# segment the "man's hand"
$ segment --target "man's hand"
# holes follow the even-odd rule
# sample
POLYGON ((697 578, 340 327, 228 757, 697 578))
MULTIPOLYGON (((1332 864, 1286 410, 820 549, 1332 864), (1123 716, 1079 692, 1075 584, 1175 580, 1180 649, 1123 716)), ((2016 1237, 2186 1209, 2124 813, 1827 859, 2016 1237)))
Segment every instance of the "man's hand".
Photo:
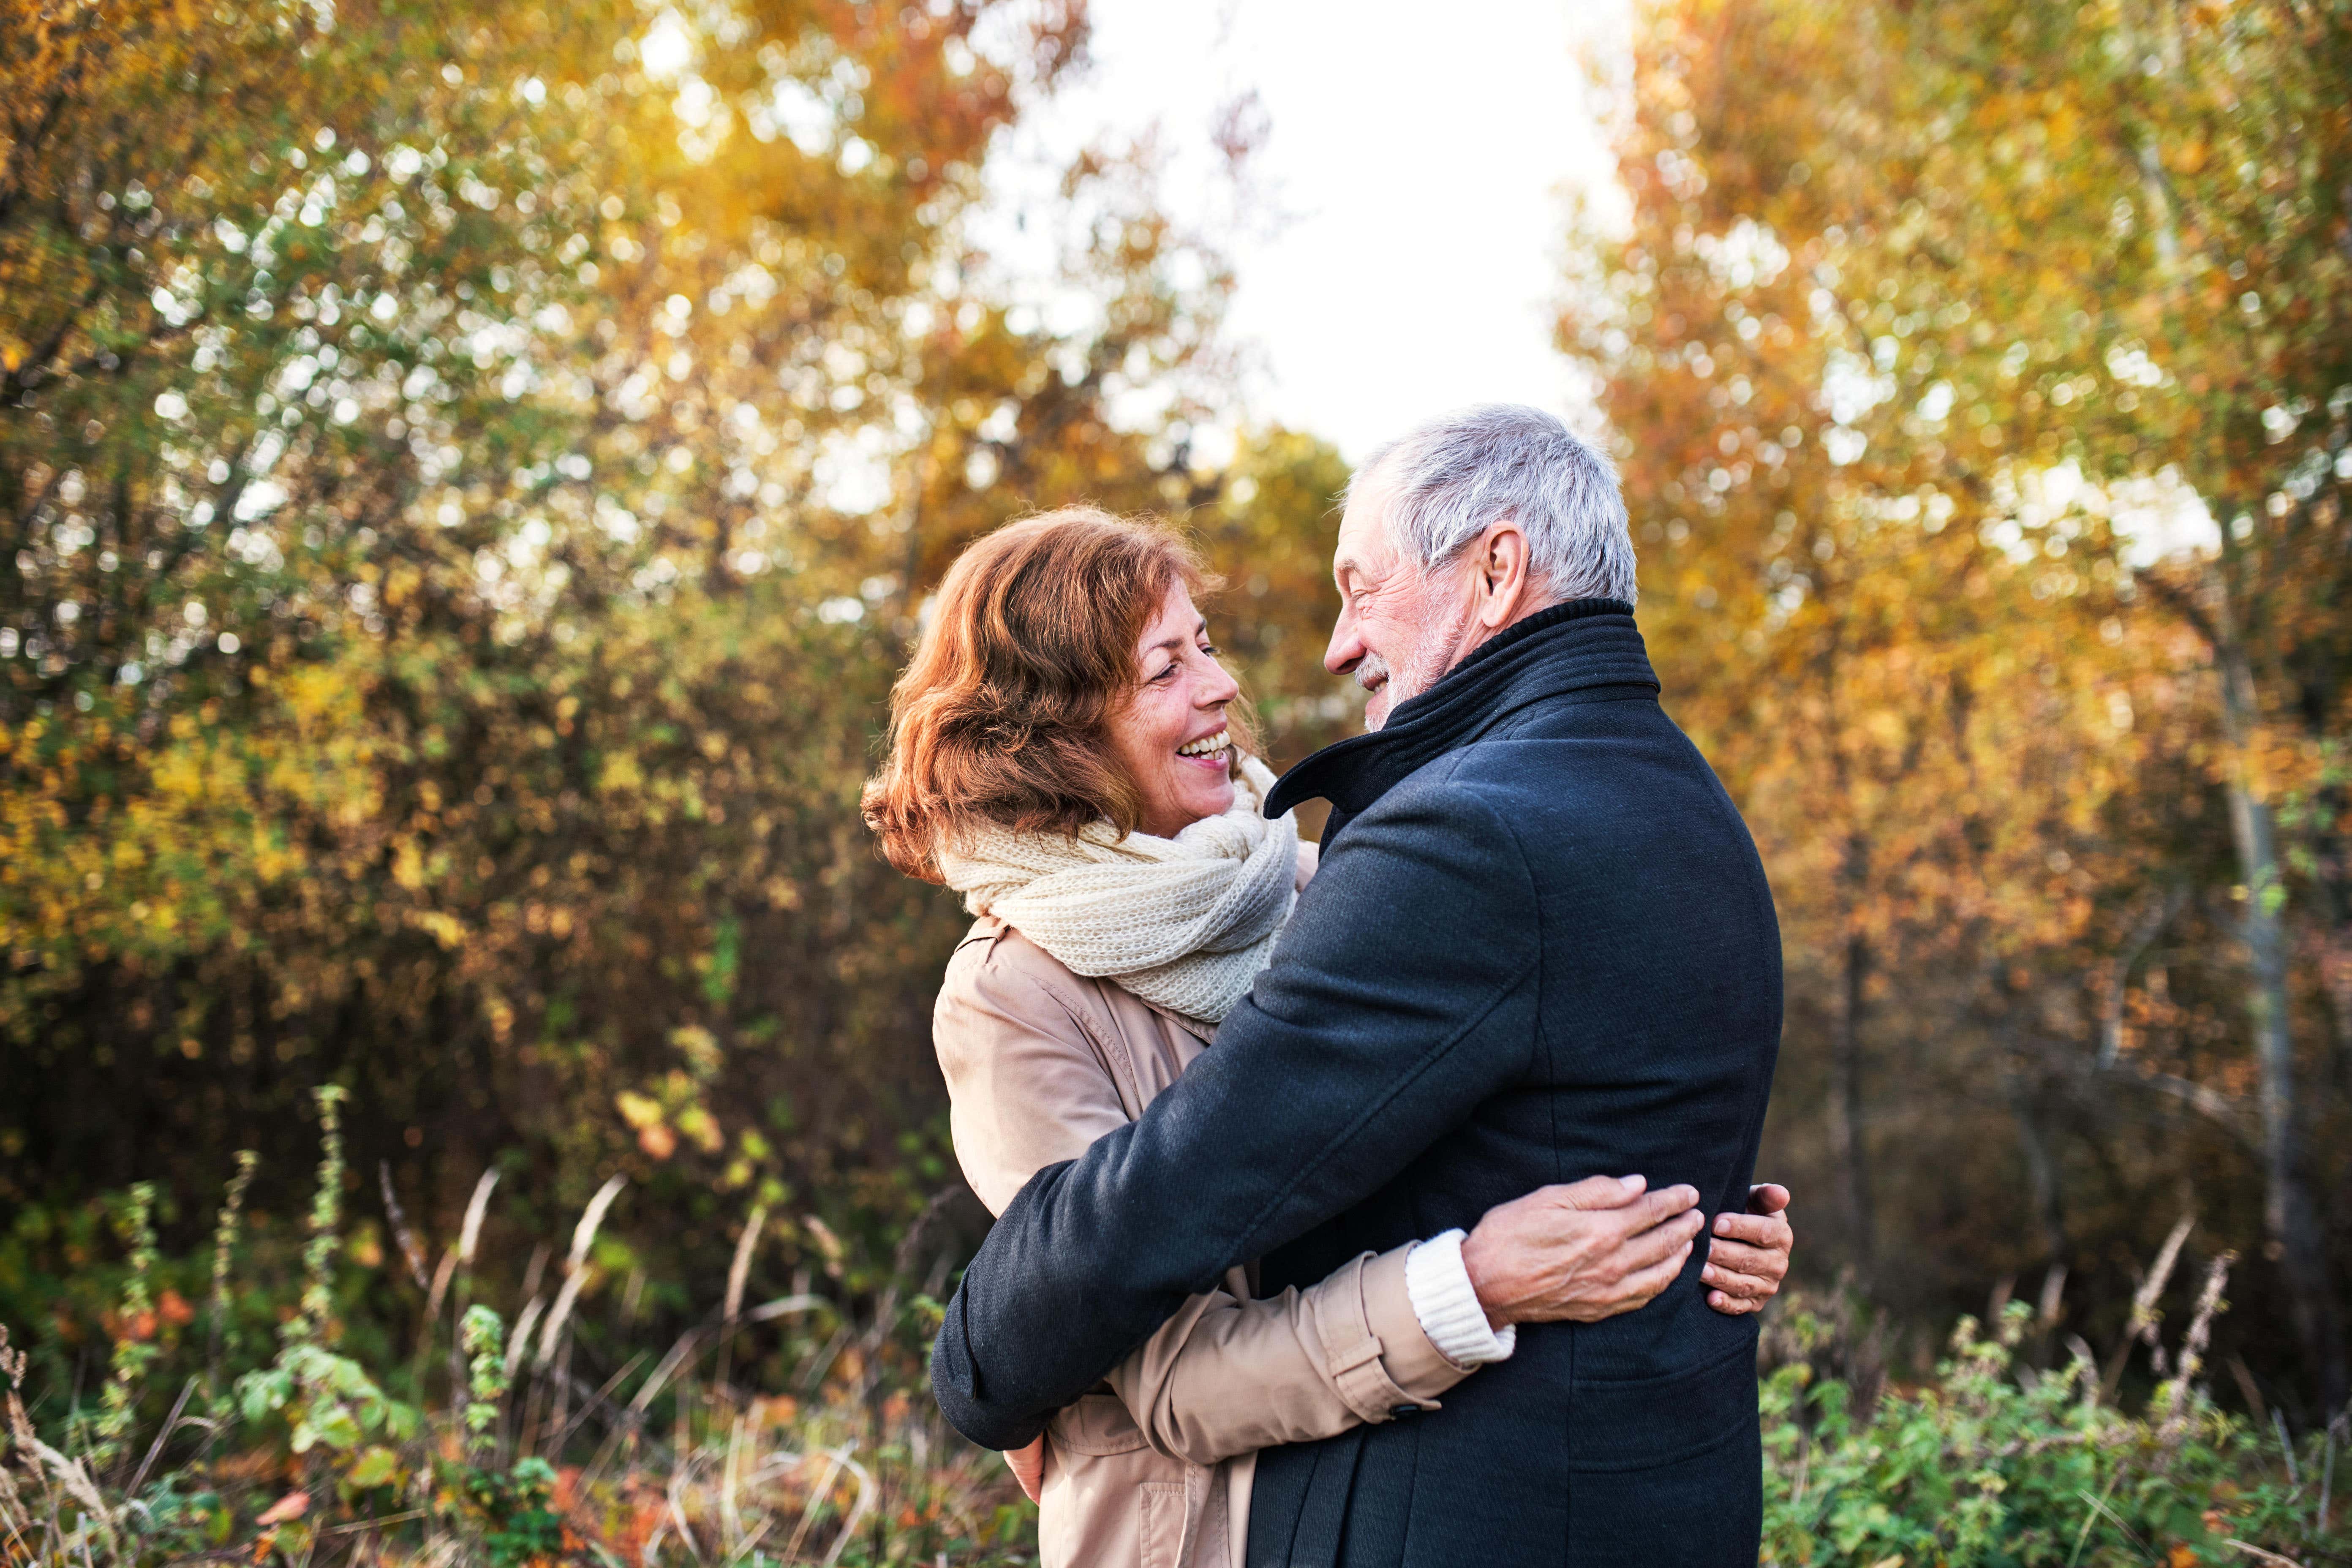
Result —
POLYGON ((1794 1233, 1785 1215, 1791 1198, 1787 1188, 1767 1183, 1751 1187, 1747 1214, 1720 1214, 1715 1219, 1708 1262, 1702 1269, 1702 1281, 1709 1287, 1708 1306, 1732 1316, 1757 1312, 1776 1294, 1789 1269, 1794 1233))
POLYGON ((1004 1452, 1003 1457, 1024 1493, 1034 1504, 1041 1500, 1045 1437, 1042 1435, 1024 1447, 1004 1452))
POLYGON ((1463 1261, 1492 1326, 1547 1321, 1596 1321, 1644 1305, 1677 1277, 1703 1227, 1696 1190, 1685 1184, 1647 1193, 1644 1177, 1594 1177, 1572 1184, 1545 1187, 1488 1211, 1462 1246, 1463 1261))

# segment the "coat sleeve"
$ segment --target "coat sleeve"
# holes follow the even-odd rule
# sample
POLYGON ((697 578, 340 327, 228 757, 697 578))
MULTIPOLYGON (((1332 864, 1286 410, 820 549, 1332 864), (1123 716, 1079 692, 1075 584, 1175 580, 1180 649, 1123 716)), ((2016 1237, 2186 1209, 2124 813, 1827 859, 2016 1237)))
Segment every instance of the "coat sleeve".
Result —
POLYGON ((1414 780, 1350 823, 1308 888, 1267 972, 1221 1028, 1216 1044, 1134 1122, 1108 1131, 1075 1160, 1041 1169, 1005 1209, 951 1300, 932 1354, 933 1388, 944 1413, 970 1438, 990 1447, 1017 1447, 1035 1436, 1050 1413, 1089 1389, 1224 1268, 1288 1241, 1370 1194, 1495 1092, 1525 1077, 1533 1052, 1542 941, 1533 885, 1507 824, 1471 789, 1438 780, 1414 780))
MULTIPOLYGON (((1399 1405, 1428 1407, 1471 1370, 1446 1360, 1428 1340, 1411 1307, 1401 1247, 1387 1256, 1358 1258, 1310 1289, 1245 1301, 1220 1288, 1193 1295, 1108 1378, 1149 1443, 1162 1453, 1204 1465, 1273 1444, 1330 1436, 1361 1422, 1388 1420, 1399 1405)), ((1039 1166, 1079 1154, 1101 1133, 1128 1122, 1117 1089, 1070 1002, 1014 964, 982 957, 943 987, 935 1018, 937 1047, 950 1094, 952 1140, 968 1180, 992 1213, 1000 1211, 1039 1166)))
POLYGON ((1475 1370, 1449 1361, 1432 1344, 1414 1313, 1404 1278, 1407 1246, 1381 1255, 1363 1254, 1306 1291, 1289 1288, 1275 1297, 1242 1301, 1222 1290, 1189 1297, 1168 1321, 1108 1373, 1108 1380, 1152 1448, 1204 1466, 1266 1447, 1331 1437, 1360 1424, 1386 1422, 1402 1408, 1437 1409, 1437 1397, 1475 1370))

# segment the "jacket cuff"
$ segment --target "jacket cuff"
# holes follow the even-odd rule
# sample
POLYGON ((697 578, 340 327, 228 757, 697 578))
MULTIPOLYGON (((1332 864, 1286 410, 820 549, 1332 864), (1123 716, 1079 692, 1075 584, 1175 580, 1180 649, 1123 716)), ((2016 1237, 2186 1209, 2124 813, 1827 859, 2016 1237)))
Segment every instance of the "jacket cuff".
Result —
POLYGON ((1366 1259, 1360 1281, 1367 1322, 1383 1345, 1382 1364, 1400 1391, 1423 1408, 1435 1408, 1435 1396, 1448 1391, 1475 1370, 1475 1364, 1449 1358, 1427 1333, 1411 1299, 1408 1282, 1408 1264, 1413 1243, 1366 1259))
POLYGON ((1329 1384, 1359 1419, 1377 1424, 1411 1410, 1438 1408, 1433 1395, 1460 1381, 1471 1369, 1452 1364, 1439 1355, 1413 1318, 1402 1279, 1403 1248, 1386 1256, 1360 1255, 1316 1289, 1315 1328, 1329 1384))
POLYGON ((1429 1341, 1452 1362, 1471 1366, 1507 1359, 1515 1350, 1516 1326, 1507 1325, 1497 1331, 1489 1323, 1460 1254, 1465 1233, 1456 1227, 1409 1248, 1402 1273, 1412 1308, 1429 1341))

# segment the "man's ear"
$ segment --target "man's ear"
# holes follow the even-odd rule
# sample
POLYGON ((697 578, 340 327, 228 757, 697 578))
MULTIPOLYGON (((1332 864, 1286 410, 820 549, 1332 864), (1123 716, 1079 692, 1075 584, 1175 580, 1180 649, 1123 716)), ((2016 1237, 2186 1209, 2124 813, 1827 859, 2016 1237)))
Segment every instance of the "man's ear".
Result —
POLYGON ((1513 521, 1507 519, 1489 526, 1480 542, 1478 564, 1481 591, 1477 617, 1489 632, 1499 629, 1517 618, 1521 605, 1528 601, 1529 584, 1528 538, 1513 521))

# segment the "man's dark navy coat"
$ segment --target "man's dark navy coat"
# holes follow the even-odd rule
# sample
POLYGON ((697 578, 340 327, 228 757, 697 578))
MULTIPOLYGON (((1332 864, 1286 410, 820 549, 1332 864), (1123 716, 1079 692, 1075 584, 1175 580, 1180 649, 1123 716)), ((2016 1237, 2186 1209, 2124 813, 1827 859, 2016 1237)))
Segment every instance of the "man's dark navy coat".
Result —
MULTIPOLYGON (((932 1359, 940 1405, 961 1432, 993 1449, 1022 1446, 1227 1266, 1259 1257, 1266 1289, 1315 1281, 1348 1257, 1475 1225, 1487 1208, 1544 1184, 1625 1173, 1697 1187, 1706 1214, 1744 1208, 1782 1021, 1780 950, 1770 895, 1746 827, 1704 759, 1666 716, 1629 605, 1589 599, 1539 612, 1489 641, 1376 731, 1325 749, 1282 780, 1270 808, 1324 795, 1335 805, 1321 863, 1268 967, 1203 1056, 1135 1122, 1034 1177, 1002 1215, 951 1303, 932 1359)), ((1262 1454, 1248 1533, 1252 1565, 1754 1564, 1761 1522, 1754 1321, 1705 1306, 1700 1246, 1679 1279, 1645 1308, 1598 1323, 1522 1326, 1512 1359, 1481 1370, 1444 1397, 1444 1408, 1262 1454)))

